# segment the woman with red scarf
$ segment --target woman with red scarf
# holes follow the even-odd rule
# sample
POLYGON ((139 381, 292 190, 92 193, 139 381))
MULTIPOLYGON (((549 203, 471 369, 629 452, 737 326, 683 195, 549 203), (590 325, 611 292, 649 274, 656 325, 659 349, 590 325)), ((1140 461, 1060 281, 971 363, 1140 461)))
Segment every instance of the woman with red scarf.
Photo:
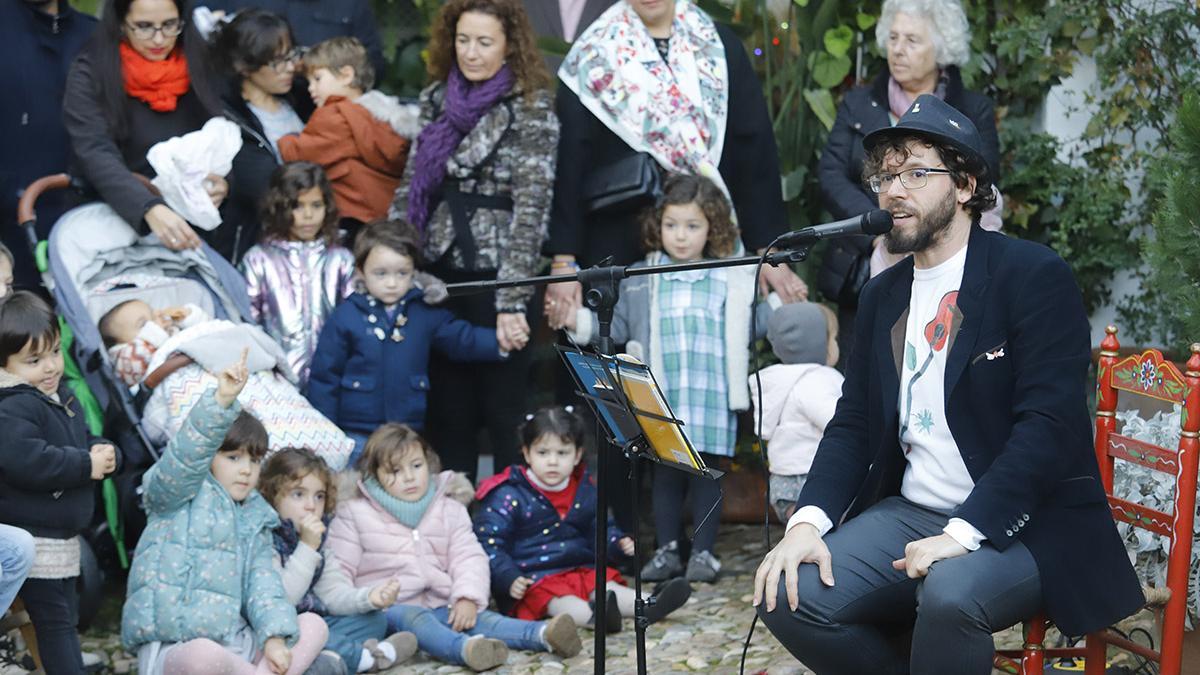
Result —
MULTIPOLYGON (((141 233, 154 232, 165 245, 176 250, 197 247, 201 241, 190 225, 134 177, 134 172, 149 176, 154 174, 146 158, 147 151, 158 142, 199 129, 222 109, 205 76, 204 39, 186 22, 185 0, 105 0, 99 26, 91 41, 71 67, 64 95, 64 119, 71 141, 77 171, 114 210, 141 233)), ((229 189, 223 177, 210 176, 210 195, 218 206, 229 189)))

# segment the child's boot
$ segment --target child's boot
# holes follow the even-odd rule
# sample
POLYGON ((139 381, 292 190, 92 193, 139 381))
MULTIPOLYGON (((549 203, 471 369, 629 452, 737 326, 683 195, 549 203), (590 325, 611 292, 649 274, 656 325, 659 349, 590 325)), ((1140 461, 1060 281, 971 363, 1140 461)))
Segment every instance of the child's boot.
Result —
POLYGON ((463 660, 468 667, 477 672, 492 669, 504 664, 508 657, 508 647, 503 641, 476 635, 467 639, 463 648, 463 660))
MULTIPOLYGON (((612 591, 608 591, 606 595, 606 612, 605 623, 606 633, 616 633, 620 631, 622 627, 622 617, 617 602, 617 595, 612 591)), ((587 627, 594 628, 596 620, 594 609, 596 603, 590 602, 594 612, 588 622, 587 627)))
POLYGON ((582 649, 582 642, 577 629, 577 625, 572 617, 567 614, 562 614, 545 622, 542 634, 542 639, 548 650, 557 655, 567 658, 577 655, 582 649))
POLYGON ((418 650, 417 638, 412 632, 402 631, 391 635, 381 642, 373 639, 365 642, 362 647, 371 654, 374 662, 373 671, 382 671, 404 662, 411 658, 418 650))
POLYGON ((645 616, 649 623, 656 623, 684 605, 690 597, 691 588, 686 579, 677 577, 663 584, 651 598, 652 602, 647 602, 644 612, 645 616))

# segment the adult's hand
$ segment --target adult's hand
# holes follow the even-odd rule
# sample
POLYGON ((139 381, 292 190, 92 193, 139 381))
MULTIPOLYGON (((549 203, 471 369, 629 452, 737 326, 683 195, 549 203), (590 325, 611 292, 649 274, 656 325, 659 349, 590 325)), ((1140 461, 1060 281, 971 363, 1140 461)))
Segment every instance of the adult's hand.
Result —
MULTIPOLYGON (((558 330, 568 326, 568 322, 573 318, 575 313, 582 305, 582 285, 577 282, 561 282, 547 285, 544 299, 544 312, 549 326, 554 330, 558 330)), ((572 264, 576 261, 573 256, 561 256, 555 256, 551 269, 551 275, 563 275, 577 273, 577 268, 572 264)))
POLYGON ((219 208, 229 193, 229 185, 225 178, 216 174, 209 174, 204 181, 204 185, 207 192, 212 200, 214 207, 219 208))
POLYGON ((180 250, 196 248, 200 246, 201 240, 189 224, 180 216, 164 204, 156 204, 147 211, 144 217, 152 232, 157 235, 163 245, 172 250, 180 250))
POLYGON ((774 549, 765 556, 755 575, 753 605, 757 607, 765 600, 767 611, 774 611, 777 601, 777 593, 780 574, 784 575, 788 605, 794 612, 797 608, 799 601, 797 581, 799 565, 803 563, 814 563, 818 565, 820 579, 827 586, 832 587, 834 583, 831 565, 831 554, 820 536, 816 527, 807 523, 801 523, 792 528, 774 549))
POLYGON ((968 550, 947 534, 943 533, 938 535, 914 541, 907 544, 905 548, 905 557, 892 562, 894 569, 905 571, 909 578, 915 579, 927 576, 930 566, 935 562, 968 554, 968 550))
POLYGON ((763 296, 773 290, 777 293, 784 304, 806 301, 809 293, 806 283, 788 267, 783 265, 777 266, 764 265, 761 270, 759 291, 763 296))
POLYGON ((524 313, 499 313, 497 317, 496 332, 498 341, 502 350, 509 352, 517 351, 525 347, 529 341, 530 330, 524 313))

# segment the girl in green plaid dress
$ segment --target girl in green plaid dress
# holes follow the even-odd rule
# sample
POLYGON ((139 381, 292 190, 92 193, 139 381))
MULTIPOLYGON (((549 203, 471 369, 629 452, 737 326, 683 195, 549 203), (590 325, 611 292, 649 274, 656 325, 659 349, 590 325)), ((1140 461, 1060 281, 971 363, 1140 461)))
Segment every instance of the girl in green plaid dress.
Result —
MULTIPOLYGON (((751 311, 755 296, 752 266, 640 276, 623 279, 612 325, 613 341, 652 367, 676 417, 685 422, 685 432, 706 461, 732 456, 736 434, 736 412, 749 408, 748 372, 751 311)), ((659 548, 642 572, 644 580, 659 581, 685 574, 689 581, 712 582, 721 566, 713 554, 720 512, 720 487, 716 481, 657 466, 653 478, 655 527, 659 548), (692 523, 703 525, 695 532, 686 569, 680 556, 685 498, 690 491, 692 523)), ((665 180, 663 199, 643 220, 643 243, 649 254, 635 266, 652 266, 730 256, 741 252, 740 235, 724 193, 706 177, 674 175, 665 180)), ((595 318, 588 310, 581 310, 568 326, 577 342, 586 343, 595 339, 595 318)), ((764 333, 769 308, 763 303, 758 323, 756 334, 764 333)))

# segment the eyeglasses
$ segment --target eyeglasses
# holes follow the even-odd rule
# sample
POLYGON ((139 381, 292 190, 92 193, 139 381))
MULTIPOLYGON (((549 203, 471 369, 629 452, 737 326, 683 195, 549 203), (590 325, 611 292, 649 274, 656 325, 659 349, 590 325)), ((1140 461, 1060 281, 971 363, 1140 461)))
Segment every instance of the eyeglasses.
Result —
POLYGON ((927 186, 929 174, 938 174, 953 175, 951 170, 937 168, 912 168, 895 174, 883 173, 870 176, 866 181, 873 193, 881 193, 889 191, 894 181, 898 177, 901 184, 905 189, 919 189, 927 186))
POLYGON ((138 40, 152 40, 157 32, 161 32, 165 38, 173 38, 179 36, 183 31, 185 25, 185 21, 181 19, 170 19, 158 25, 147 22, 140 22, 125 25, 126 29, 135 36, 138 40))
POLYGON ((282 55, 268 62, 268 65, 277 73, 284 73, 289 65, 293 65, 302 60, 307 50, 297 47, 282 55))

